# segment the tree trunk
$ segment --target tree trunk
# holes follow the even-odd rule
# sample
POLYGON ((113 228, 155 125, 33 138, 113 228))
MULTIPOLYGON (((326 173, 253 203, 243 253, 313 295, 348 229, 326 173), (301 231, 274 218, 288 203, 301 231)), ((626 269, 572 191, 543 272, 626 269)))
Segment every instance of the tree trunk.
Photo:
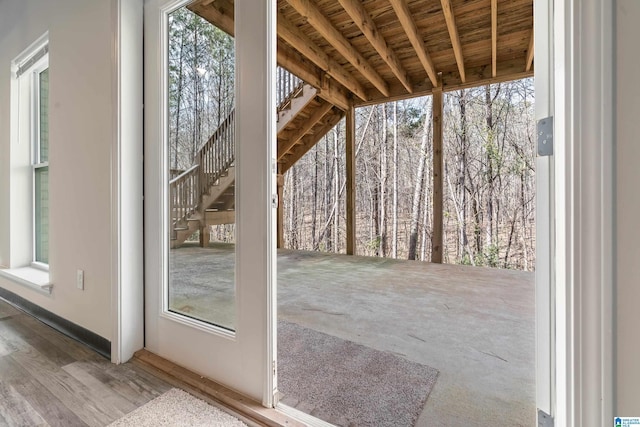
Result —
POLYGON ((290 170, 290 181, 288 186, 291 196, 288 205, 290 210, 289 215, 289 242, 288 247, 295 250, 298 249, 297 228, 297 208, 298 202, 297 198, 298 186, 298 182, 297 165, 294 165, 290 170))
MULTIPOLYGON (((334 204, 339 207, 340 194, 339 193, 339 181, 340 177, 339 162, 338 137, 335 127, 333 132, 334 138, 334 171, 333 175, 334 177, 333 182, 334 186, 333 190, 334 194, 334 204)), ((339 215, 333 215, 333 221, 334 252, 337 253, 339 252, 340 235, 339 230, 339 215)))
MULTIPOLYGON (((331 197, 331 178, 329 172, 329 161, 328 163, 329 155, 329 137, 327 134, 324 139, 325 141, 325 151, 324 174, 324 213, 325 221, 329 222, 329 208, 331 197)), ((324 236, 326 240, 326 250, 331 253, 332 249, 332 242, 331 229, 324 230, 319 239, 321 242, 324 236)))
POLYGON ((394 101, 393 106, 393 179, 392 198, 393 196, 392 209, 392 257, 397 259, 398 239, 398 133, 397 110, 397 101, 394 101))
POLYGON ((429 140, 429 128, 431 123, 429 110, 427 109, 423 126, 419 158, 419 163, 414 184, 414 188, 410 226, 410 235, 408 257, 409 260, 415 260, 418 234, 418 228, 420 209, 420 200, 422 191, 422 187, 424 183, 424 170, 427 159, 427 144, 429 140))
POLYGON ((487 179, 487 196, 486 213, 487 225, 485 233, 485 244, 488 249, 493 245, 494 227, 494 209, 493 205, 494 199, 494 163, 496 151, 495 146, 495 140, 493 132, 493 116, 492 109, 491 86, 487 85, 485 89, 486 127, 487 137, 486 160, 487 169, 486 173, 487 179))
POLYGON ((312 248, 316 248, 316 238, 317 216, 317 210, 318 188, 318 149, 317 144, 314 149, 314 166, 313 181, 312 192, 313 196, 312 213, 311 235, 312 243, 312 248))
MULTIPOLYGON (((426 260, 427 253, 431 253, 431 234, 429 231, 431 204, 430 205, 431 197, 430 186, 425 185, 422 197, 423 209, 422 236, 422 241, 420 257, 421 262, 426 260)), ((429 162, 426 161, 424 179, 427 183, 430 176, 431 178, 431 172, 429 169, 429 162)))
POLYGON ((381 116, 382 130, 380 156, 380 250, 380 257, 387 257, 387 214, 386 216, 387 207, 386 197, 387 187, 387 123, 386 104, 381 104, 381 116))
POLYGON ((459 155, 460 162, 459 169, 459 174, 458 191, 460 203, 459 228, 459 244, 461 248, 460 260, 464 260, 465 255, 472 257, 468 250, 467 219, 467 192, 466 177, 469 173, 468 154, 469 149, 467 115, 467 92, 461 89, 460 94, 459 103, 461 119, 461 133, 460 137, 461 145, 461 149, 459 155))

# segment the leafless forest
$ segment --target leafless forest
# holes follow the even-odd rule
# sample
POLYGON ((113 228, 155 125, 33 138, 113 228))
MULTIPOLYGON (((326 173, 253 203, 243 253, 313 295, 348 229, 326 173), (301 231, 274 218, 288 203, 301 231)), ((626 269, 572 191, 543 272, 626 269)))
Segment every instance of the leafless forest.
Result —
MULTIPOLYGON (((535 248, 535 168, 533 104, 533 81, 529 79, 448 93, 444 97, 444 155, 445 177, 444 200, 445 262, 530 270, 534 268, 535 248)), ((430 257, 432 199, 431 98, 426 97, 357 109, 357 176, 357 253, 362 255, 425 260, 430 257)), ((345 228, 344 123, 340 123, 285 175, 285 241, 288 248, 341 252, 345 250, 345 228)))
MULTIPOLYGON (((533 79, 525 79, 444 94, 444 262, 529 270, 535 269, 535 172, 533 79)), ((432 202, 431 97, 424 97, 356 109, 357 253, 361 255, 423 260, 430 259, 432 202)), ((169 141, 170 169, 178 171, 191 166, 194 152, 215 130, 233 108, 234 78, 233 40, 219 30, 182 8, 170 20, 169 83, 170 92, 169 141)), ((284 246, 294 249, 345 252, 345 132, 343 120, 286 173, 284 192, 284 246)), ((212 233, 212 237, 227 241, 233 239, 233 226, 219 226, 212 233)))

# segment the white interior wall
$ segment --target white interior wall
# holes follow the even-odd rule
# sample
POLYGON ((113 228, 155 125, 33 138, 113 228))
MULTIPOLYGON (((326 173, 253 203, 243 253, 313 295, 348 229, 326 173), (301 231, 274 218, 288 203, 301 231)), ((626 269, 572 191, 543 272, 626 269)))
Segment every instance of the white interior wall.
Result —
POLYGON ((617 121, 616 156, 617 167, 616 174, 616 218, 617 226, 616 257, 616 319, 616 384, 617 406, 614 410, 616 416, 640 416, 640 334, 637 330, 640 326, 640 225, 638 225, 640 208, 640 168, 638 162, 640 158, 640 86, 637 79, 640 74, 640 60, 638 42, 640 38, 640 3, 636 0, 618 0, 616 13, 617 17, 616 76, 616 117, 617 121))
POLYGON ((111 294, 112 273, 111 246, 111 157, 114 138, 112 86, 114 72, 112 62, 112 2, 105 0, 23 0, 19 1, 0 1, 0 265, 9 266, 11 261, 9 206, 11 181, 9 167, 10 127, 10 62, 46 31, 49 31, 50 89, 50 272, 54 287, 51 295, 43 295, 1 278, 0 285, 30 301, 108 339, 112 337, 111 294), (77 289, 75 281, 77 268, 85 271, 85 291, 77 289))

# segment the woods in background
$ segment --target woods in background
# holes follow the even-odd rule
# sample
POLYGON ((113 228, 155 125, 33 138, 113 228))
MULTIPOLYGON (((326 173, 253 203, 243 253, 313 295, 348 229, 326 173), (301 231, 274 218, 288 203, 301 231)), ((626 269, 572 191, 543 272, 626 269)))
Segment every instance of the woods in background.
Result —
MULTIPOLYGON (((445 93, 444 100, 444 262, 530 270, 535 268, 535 167, 533 79, 517 81, 445 93)), ((426 97, 356 109, 357 255, 429 260, 431 251, 432 178, 431 125, 431 97, 426 97)), ((319 250, 344 253, 346 244, 345 203, 344 122, 341 122, 285 174, 284 194, 285 218, 284 224, 285 246, 292 249, 319 250)))
MULTIPOLYGON (((444 262, 529 270, 535 269, 535 164, 533 79, 444 93, 444 262)), ((432 149, 431 96, 356 109, 356 252, 360 255, 423 260, 430 260, 432 223, 432 149)), ((195 153, 225 119, 234 107, 235 58, 232 38, 185 8, 180 8, 171 14, 169 20, 169 165, 172 179, 193 165, 195 153)), ((284 240, 286 248, 344 253, 346 249, 345 164, 345 127, 343 120, 285 174, 284 199, 284 240)), ((233 224, 213 227, 212 239, 234 241, 233 224)))

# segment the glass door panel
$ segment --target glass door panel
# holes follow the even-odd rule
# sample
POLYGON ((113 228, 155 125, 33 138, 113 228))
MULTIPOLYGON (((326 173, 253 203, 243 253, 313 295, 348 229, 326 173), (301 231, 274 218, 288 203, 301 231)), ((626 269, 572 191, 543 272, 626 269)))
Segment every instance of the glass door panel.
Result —
POLYGON ((252 0, 218 1, 144 0, 144 68, 145 254, 145 349, 272 407, 275 387, 275 296, 275 209, 271 202, 275 191, 275 46, 275 2, 256 2, 252 0))
POLYGON ((233 37, 211 22, 190 9, 191 5, 184 5, 167 14, 168 48, 166 57, 168 74, 167 171, 169 207, 168 284, 166 297, 169 311, 233 331, 235 327, 235 165, 235 49, 233 37))

